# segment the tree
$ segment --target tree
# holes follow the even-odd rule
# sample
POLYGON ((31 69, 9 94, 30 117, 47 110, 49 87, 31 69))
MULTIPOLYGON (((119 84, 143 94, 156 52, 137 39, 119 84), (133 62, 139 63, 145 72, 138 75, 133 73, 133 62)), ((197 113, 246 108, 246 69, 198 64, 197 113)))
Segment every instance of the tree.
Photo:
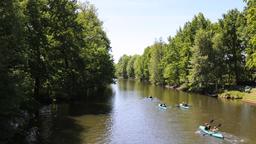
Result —
POLYGON ((19 117, 18 113, 19 113, 23 103, 27 98, 22 87, 23 73, 22 71, 24 67, 23 62, 24 64, 24 58, 22 53, 24 48, 23 21, 24 23, 23 15, 18 0, 2 0, 0 3, 0 76, 1 78, 0 85, 0 131, 1 135, 0 142, 7 143, 15 143, 12 138, 17 134, 17 130, 19 127, 15 128, 11 123, 16 123, 16 118, 19 117))
POLYGON ((180 83, 180 70, 181 72, 180 65, 180 56, 181 42, 182 44, 180 37, 176 36, 177 37, 171 38, 173 39, 169 38, 169 43, 166 47, 165 49, 163 61, 164 67, 163 76, 165 80, 165 82, 169 85, 179 85, 180 83))
POLYGON ((223 36, 223 42, 225 50, 224 51, 226 59, 225 61, 227 64, 229 76, 229 80, 230 82, 233 78, 235 83, 238 83, 242 81, 242 78, 244 74, 245 56, 243 55, 245 48, 239 36, 238 30, 241 25, 240 17, 242 17, 241 13, 236 9, 228 11, 228 13, 223 15, 223 19, 219 21, 223 36))
POLYGON ((216 86, 217 88, 220 84, 223 88, 224 87, 226 82, 228 82, 227 75, 228 77, 228 68, 225 62, 226 60, 225 54, 224 52, 225 50, 223 34, 220 32, 216 31, 212 39, 212 45, 214 56, 214 68, 212 72, 214 73, 215 79, 214 77, 216 86))
POLYGON ((109 52, 111 49, 110 45, 110 41, 107 37, 106 33, 103 30, 102 26, 103 22, 102 22, 98 19, 97 12, 95 7, 89 3, 83 3, 85 4, 80 4, 79 7, 80 12, 79 12, 77 20, 80 25, 82 25, 83 29, 83 38, 85 46, 83 47, 81 51, 81 55, 84 61, 83 78, 84 76, 85 82, 85 83, 89 83, 89 87, 97 87, 100 85, 105 86, 105 85, 113 82, 114 72, 114 68, 113 59, 109 52))
POLYGON ((247 58, 246 65, 249 69, 255 70, 256 68, 256 14, 255 16, 256 10, 256 1, 254 0, 246 0, 247 6, 245 10, 245 15, 247 22, 247 35, 249 38, 249 44, 246 50, 247 54, 247 58))
POLYGON ((149 70, 149 64, 151 57, 152 51, 151 53, 152 49, 151 47, 147 47, 144 51, 143 55, 142 56, 142 70, 143 68, 142 80, 149 81, 150 77, 149 70))
POLYGON ((163 64, 162 66, 161 62, 163 58, 163 53, 164 43, 160 40, 159 42, 155 42, 155 44, 151 46, 151 57, 149 63, 149 68, 150 82, 154 84, 158 84, 162 85, 164 84, 163 75, 163 64))
POLYGON ((142 56, 137 56, 134 62, 134 68, 135 78, 141 80, 143 80, 143 67, 142 56))
POLYGON ((186 86, 188 85, 188 81, 189 69, 191 69, 191 65, 190 61, 191 61, 192 54, 191 50, 194 44, 195 36, 198 30, 203 29, 209 29, 209 27, 211 23, 208 19, 206 19, 202 13, 200 13, 194 17, 191 22, 187 22, 184 26, 184 28, 179 30, 176 36, 181 38, 180 47, 180 57, 181 55, 180 64, 181 68, 180 75, 180 81, 186 86))
POLYGON ((190 71, 189 79, 190 81, 190 87, 193 89, 199 89, 199 90, 209 86, 210 82, 211 82, 213 73, 211 73, 213 69, 213 65, 211 60, 212 46, 211 37, 212 37, 211 33, 208 32, 204 30, 199 30, 196 35, 195 38, 195 45, 193 48, 193 54, 191 62, 193 66, 191 70, 190 71))
POLYGON ((46 23, 48 19, 45 15, 43 10, 44 10, 46 5, 46 1, 42 0, 28 0, 26 9, 27 23, 26 22, 27 32, 26 34, 27 38, 27 42, 28 48, 27 52, 28 56, 27 55, 29 66, 29 72, 34 81, 34 91, 33 89, 34 94, 33 94, 36 99, 40 99, 39 97, 40 91, 42 88, 48 77, 47 54, 47 50, 48 42, 46 32, 46 23))
POLYGON ((60 95, 72 96, 76 95, 78 91, 76 91, 80 86, 78 82, 80 69, 83 65, 81 55, 80 57, 81 48, 83 47, 82 30, 82 26, 78 24, 77 19, 77 6, 75 1, 67 0, 49 0, 48 7, 48 14, 50 18, 49 23, 48 38, 50 46, 49 55, 50 67, 51 71, 50 76, 51 89, 54 89, 56 94, 60 93, 60 95))
POLYGON ((128 77, 133 78, 135 78, 135 71, 134 66, 135 60, 136 60, 138 56, 136 55, 135 55, 131 57, 127 65, 127 73, 128 77))
POLYGON ((117 66, 118 64, 118 69, 117 70, 118 76, 125 78, 128 78, 127 69, 127 65, 130 59, 130 57, 126 55, 123 55, 119 60, 117 66))

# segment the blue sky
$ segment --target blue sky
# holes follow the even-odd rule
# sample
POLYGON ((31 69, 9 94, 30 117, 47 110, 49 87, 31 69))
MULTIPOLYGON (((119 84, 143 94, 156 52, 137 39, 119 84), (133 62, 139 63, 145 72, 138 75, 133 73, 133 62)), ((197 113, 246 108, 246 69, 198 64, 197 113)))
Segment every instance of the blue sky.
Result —
MULTIPOLYGON (((225 13, 229 10, 235 8, 236 8, 242 11, 245 5, 242 0, 89 0, 89 2, 95 5, 98 10, 98 14, 99 18, 104 22, 103 26, 108 36, 111 41, 112 52, 111 52, 114 57, 115 63, 124 54, 132 55, 137 54, 142 54, 145 48, 150 45, 154 43, 156 39, 162 38, 165 42, 169 36, 174 36, 178 28, 184 25, 184 23, 191 20, 194 16, 200 12, 204 13, 204 16, 214 22, 221 18, 223 13, 225 13)), ((84 1, 86 0, 79 0, 84 1)))

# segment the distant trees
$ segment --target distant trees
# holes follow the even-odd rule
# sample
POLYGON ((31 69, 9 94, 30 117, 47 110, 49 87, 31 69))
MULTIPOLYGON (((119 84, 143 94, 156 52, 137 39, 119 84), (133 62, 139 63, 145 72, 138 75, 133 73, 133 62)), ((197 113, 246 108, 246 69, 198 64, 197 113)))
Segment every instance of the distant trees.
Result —
MULTIPOLYGON (((247 5, 244 11, 241 12, 236 9, 230 10, 216 23, 211 23, 201 12, 193 18, 191 22, 187 22, 183 27, 178 30, 176 36, 168 38, 168 43, 164 44, 161 40, 146 48, 144 52, 141 56, 137 56, 134 65, 135 76, 137 79, 149 81, 154 84, 161 85, 181 86, 184 88, 195 91, 201 91, 208 90, 212 91, 227 85, 237 85, 242 83, 255 81, 256 76, 255 47, 255 23, 256 19, 255 12, 255 0, 246 0, 247 5)), ((126 59, 128 64, 131 59, 126 59)), ((120 63, 115 67, 120 68, 120 63)), ((125 56, 129 58, 134 56, 125 56)), ((126 78, 131 76, 127 75, 126 78)), ((123 57, 120 60, 122 61, 123 57)))
POLYGON ((88 3, 80 4, 73 0, 1 0, 0 5, 0 75, 2 79, 0 82, 0 131, 1 135, 0 142, 11 143, 14 135, 16 135, 17 131, 21 132, 20 127, 16 127, 17 117, 22 118, 27 111, 32 112, 38 110, 33 106, 41 102, 50 101, 54 98, 67 100, 74 99, 78 99, 86 95, 88 91, 93 91, 103 87, 113 82, 114 74, 114 68, 113 59, 109 52, 110 50, 110 42, 102 27, 102 23, 98 18, 97 13, 93 5, 88 3))
POLYGON ((118 75, 124 78, 128 78, 128 74, 127 70, 129 67, 128 68, 128 63, 131 58, 132 57, 126 56, 128 55, 123 55, 119 60, 118 62, 116 71, 117 75, 118 75))

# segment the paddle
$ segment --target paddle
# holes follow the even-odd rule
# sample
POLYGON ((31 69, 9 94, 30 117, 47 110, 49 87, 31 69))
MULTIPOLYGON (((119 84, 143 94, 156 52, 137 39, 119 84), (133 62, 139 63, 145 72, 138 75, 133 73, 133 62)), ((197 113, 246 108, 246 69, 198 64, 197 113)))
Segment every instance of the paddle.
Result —
POLYGON ((221 122, 216 128, 218 128, 222 126, 221 122))
POLYGON ((215 122, 214 121, 214 119, 212 119, 209 123, 215 122))

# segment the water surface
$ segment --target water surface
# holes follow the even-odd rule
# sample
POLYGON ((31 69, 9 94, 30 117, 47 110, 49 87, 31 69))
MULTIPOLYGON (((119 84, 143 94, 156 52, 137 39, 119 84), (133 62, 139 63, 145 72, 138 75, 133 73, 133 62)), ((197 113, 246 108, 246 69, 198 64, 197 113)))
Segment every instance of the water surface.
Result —
POLYGON ((212 144, 247 143, 252 143, 256 142, 256 107, 237 101, 228 101, 201 95, 195 94, 191 94, 141 83, 137 81, 127 80, 118 80, 117 84, 113 84, 109 90, 103 94, 99 94, 97 97, 86 100, 87 101, 72 104, 52 105, 42 108, 39 130, 40 130, 40 139, 41 143, 59 144, 100 144, 104 143, 119 144, 185 144, 189 144, 193 143, 202 144, 208 143, 212 144), (198 130, 199 125, 212 119, 216 120, 212 123, 215 125, 221 124, 220 130, 222 131, 225 137, 224 140, 201 134, 198 130), (188 103, 193 106, 189 110, 180 109, 175 106, 183 101, 188 103), (158 104, 163 102, 169 106, 167 110, 159 109, 158 104), (153 101, 144 97, 153 96, 153 101))

